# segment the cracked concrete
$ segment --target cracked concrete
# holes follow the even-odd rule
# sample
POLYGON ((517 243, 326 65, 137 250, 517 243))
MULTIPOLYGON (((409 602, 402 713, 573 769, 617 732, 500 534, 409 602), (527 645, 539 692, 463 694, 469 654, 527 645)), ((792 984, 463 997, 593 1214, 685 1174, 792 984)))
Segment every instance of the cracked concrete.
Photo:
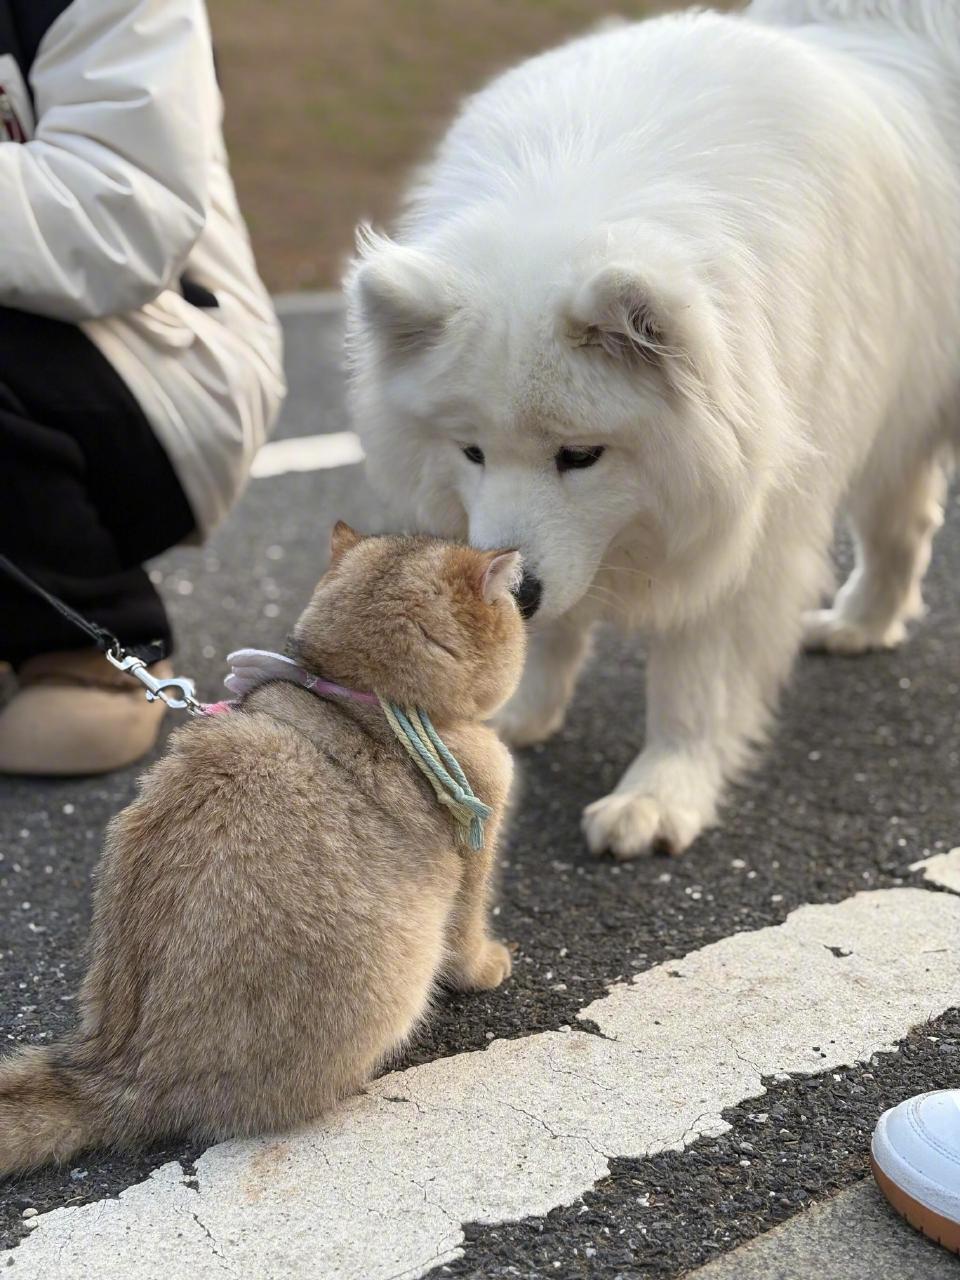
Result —
POLYGON ((936 855, 912 864, 910 869, 914 871, 923 870, 923 880, 960 894, 960 846, 947 852, 936 855))
POLYGON ((185 1185, 183 1167, 172 1161, 156 1170, 147 1180, 124 1191, 116 1198, 77 1208, 63 1208, 42 1217, 54 1228, 37 1252, 23 1246, 0 1257, 11 1280, 22 1280, 26 1277, 48 1280, 101 1274, 105 1277, 170 1277, 208 1275, 217 1270, 237 1271, 226 1263, 209 1231, 197 1220, 197 1192, 185 1185))
POLYGON ((949 1253, 923 1238, 892 1212, 871 1179, 857 1184, 754 1241, 689 1274, 689 1280, 811 1280, 811 1257, 831 1259, 831 1275, 848 1280, 875 1280, 879 1277, 889 1277, 893 1280, 914 1280, 921 1266, 924 1280, 957 1280, 957 1262, 949 1253))
MULTIPOLYGON (((235 1276, 240 1274, 236 1269, 224 1256, 212 1233, 200 1217, 198 1213, 193 1212, 192 1216, 194 1220, 204 1232, 210 1241, 215 1257, 220 1261, 222 1268, 229 1274, 235 1276)), ((188 1185, 185 1180, 184 1185, 188 1185)))
POLYGON ((690 1141, 727 1130, 721 1111, 764 1092, 763 1078, 785 1072, 814 1076, 889 1049, 917 1023, 952 1006, 960 981, 960 902, 953 895, 904 888, 862 893, 835 905, 802 907, 777 926, 732 936, 640 974, 581 1010, 603 1036, 575 1028, 492 1042, 485 1051, 464 1053, 386 1076, 324 1123, 287 1136, 220 1144, 196 1160, 196 1190, 186 1184, 183 1166, 171 1162, 116 1199, 40 1215, 38 1227, 18 1249, 0 1257, 16 1280, 72 1280, 94 1274, 101 1280, 174 1280, 221 1271, 260 1277, 310 1277, 319 1280, 401 1280, 458 1257, 464 1236, 460 1223, 520 1219, 572 1203, 608 1172, 609 1160, 680 1149, 690 1141))

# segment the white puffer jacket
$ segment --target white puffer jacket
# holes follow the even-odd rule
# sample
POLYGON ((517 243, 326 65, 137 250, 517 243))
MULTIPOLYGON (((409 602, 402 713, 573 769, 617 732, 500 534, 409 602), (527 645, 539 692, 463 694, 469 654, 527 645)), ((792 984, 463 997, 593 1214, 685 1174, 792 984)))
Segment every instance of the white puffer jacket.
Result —
POLYGON ((54 14, 28 67, 0 48, 0 304, 79 323, 136 395, 176 468, 204 535, 224 515, 246 479, 253 456, 275 423, 284 392, 280 330, 271 302, 259 278, 230 177, 221 129, 222 110, 203 0, 76 0, 58 5, 45 1, 54 14), (182 279, 211 292, 219 305, 201 308, 185 300, 182 279))

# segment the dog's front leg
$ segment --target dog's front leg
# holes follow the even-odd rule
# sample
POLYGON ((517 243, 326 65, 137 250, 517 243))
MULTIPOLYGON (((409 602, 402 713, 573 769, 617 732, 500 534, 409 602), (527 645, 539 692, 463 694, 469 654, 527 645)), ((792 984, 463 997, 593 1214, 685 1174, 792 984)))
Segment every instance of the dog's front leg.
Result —
POLYGON ((545 741, 562 727, 581 667, 589 651, 593 608, 588 602, 555 621, 533 629, 529 638, 527 658, 521 683, 515 695, 495 717, 493 724, 505 742, 518 748, 545 741))
POLYGON ((766 732, 779 691, 800 645, 802 608, 821 577, 818 555, 798 556, 798 564, 774 566, 705 619, 653 640, 647 667, 647 744, 613 792, 585 809, 583 827, 591 851, 628 859, 653 850, 679 854, 715 819, 725 783, 742 770, 766 732))

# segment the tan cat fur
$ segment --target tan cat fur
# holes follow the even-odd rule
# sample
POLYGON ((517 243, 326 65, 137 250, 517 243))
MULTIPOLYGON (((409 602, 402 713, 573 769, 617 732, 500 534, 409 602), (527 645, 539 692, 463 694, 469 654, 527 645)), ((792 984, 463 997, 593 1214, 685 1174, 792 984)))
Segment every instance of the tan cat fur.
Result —
POLYGON ((457 846, 453 821, 399 744, 379 707, 318 697, 290 683, 270 682, 247 695, 236 712, 188 724, 172 736, 168 753, 142 777, 138 798, 111 822, 97 878, 89 969, 81 992, 81 1026, 58 1046, 22 1051, 0 1064, 0 1175, 68 1157, 88 1145, 132 1144, 183 1132, 206 1140, 273 1130, 315 1118, 363 1085, 417 1028, 440 981, 465 990, 497 987, 511 972, 509 952, 487 934, 490 876, 513 771, 510 755, 483 721, 515 690, 523 662, 523 627, 510 592, 517 554, 476 551, 424 538, 361 537, 341 523, 334 532, 332 562, 290 639, 289 651, 300 663, 328 679, 426 709, 481 799, 493 807, 481 853, 457 846))

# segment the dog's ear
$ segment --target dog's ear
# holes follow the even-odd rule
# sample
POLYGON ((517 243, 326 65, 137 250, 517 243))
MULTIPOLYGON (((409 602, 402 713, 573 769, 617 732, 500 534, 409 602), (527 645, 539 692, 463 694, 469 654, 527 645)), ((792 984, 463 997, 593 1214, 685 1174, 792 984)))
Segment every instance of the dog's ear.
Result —
POLYGON ((608 263, 596 271, 574 292, 566 319, 568 339, 576 346, 601 348, 610 357, 658 366, 669 378, 682 378, 694 371, 702 378, 708 377, 716 356, 715 318, 695 282, 683 271, 666 276, 617 263, 608 263))
POLYGON ((669 352, 670 315, 664 299, 659 298, 642 276, 625 266, 608 264, 594 273, 575 293, 569 310, 568 335, 574 346, 598 347, 611 356, 657 361, 669 352))
POLYGON ((347 285, 367 324, 392 344, 409 348, 426 344, 438 336, 454 309, 449 283, 442 265, 421 250, 399 245, 387 238, 362 229, 358 234, 359 257, 347 285))

